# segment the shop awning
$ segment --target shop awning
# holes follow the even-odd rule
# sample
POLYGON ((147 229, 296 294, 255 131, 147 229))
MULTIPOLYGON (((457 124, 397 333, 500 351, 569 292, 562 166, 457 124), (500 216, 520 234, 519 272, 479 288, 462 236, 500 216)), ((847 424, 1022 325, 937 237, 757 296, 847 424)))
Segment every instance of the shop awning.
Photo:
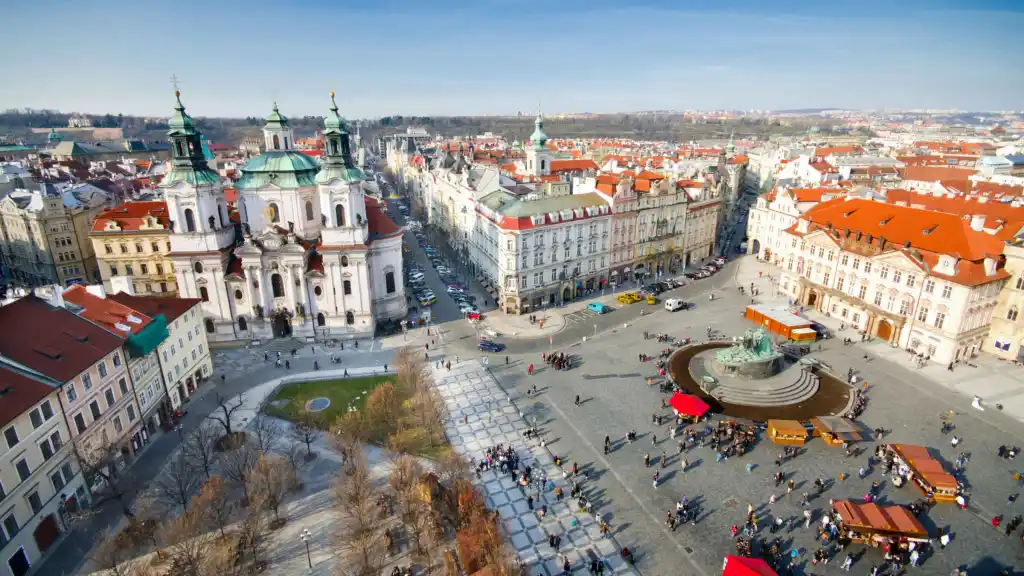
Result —
POLYGON ((722 576, 777 576, 777 573, 763 560, 758 558, 735 556, 726 556, 722 576))
POLYGON ((675 392, 669 401, 670 406, 680 414, 698 418, 704 415, 709 409, 709 405, 696 396, 675 392))
POLYGON ((854 442, 871 439, 870 433, 857 423, 842 417, 832 416, 813 417, 810 423, 820 432, 826 432, 844 441, 854 442))

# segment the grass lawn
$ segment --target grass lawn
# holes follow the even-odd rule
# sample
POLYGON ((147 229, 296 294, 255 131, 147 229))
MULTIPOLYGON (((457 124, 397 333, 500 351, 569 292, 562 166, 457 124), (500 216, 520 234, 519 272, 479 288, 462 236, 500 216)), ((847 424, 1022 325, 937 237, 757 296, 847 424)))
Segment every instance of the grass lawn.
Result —
POLYGON ((330 399, 330 406, 320 414, 328 423, 332 422, 346 411, 351 403, 361 410, 370 391, 380 384, 393 381, 393 376, 370 376, 341 379, 301 382, 284 385, 277 392, 265 405, 264 409, 269 414, 294 420, 310 399, 324 397, 330 399), (287 404, 279 408, 271 403, 287 400, 287 404))

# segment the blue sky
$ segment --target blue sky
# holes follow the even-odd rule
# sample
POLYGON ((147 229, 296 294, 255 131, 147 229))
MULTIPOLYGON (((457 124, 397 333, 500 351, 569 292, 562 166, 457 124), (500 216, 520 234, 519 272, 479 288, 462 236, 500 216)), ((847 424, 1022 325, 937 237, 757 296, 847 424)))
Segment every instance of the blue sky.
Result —
POLYGON ((343 115, 353 118, 398 114, 413 115, 498 114, 524 112, 599 112, 662 109, 779 109, 808 107, 1022 109, 1024 99, 1024 2, 919 0, 784 2, 779 1, 483 0, 462 3, 454 0, 247 0, 89 0, 38 0, 6 3, 3 14, 6 49, 4 82, 0 82, 0 108, 25 107, 167 116, 172 103, 171 75, 177 75, 186 107, 196 116, 265 116, 276 99, 286 115, 324 114, 329 90, 336 90, 343 115))

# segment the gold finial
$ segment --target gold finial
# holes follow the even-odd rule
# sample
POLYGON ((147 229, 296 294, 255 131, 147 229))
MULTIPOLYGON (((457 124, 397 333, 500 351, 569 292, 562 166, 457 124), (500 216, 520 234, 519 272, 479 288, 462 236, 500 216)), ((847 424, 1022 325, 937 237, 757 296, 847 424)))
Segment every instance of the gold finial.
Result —
POLYGON ((176 97, 180 97, 180 92, 179 90, 175 90, 175 95, 176 97))
POLYGON ((332 99, 333 98, 335 97, 335 93, 334 91, 330 91, 329 95, 332 99))

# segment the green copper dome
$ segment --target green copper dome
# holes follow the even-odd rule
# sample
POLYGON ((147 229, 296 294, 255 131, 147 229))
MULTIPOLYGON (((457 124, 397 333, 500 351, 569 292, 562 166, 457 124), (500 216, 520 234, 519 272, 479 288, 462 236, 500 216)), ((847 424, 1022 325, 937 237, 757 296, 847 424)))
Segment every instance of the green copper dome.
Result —
POLYGON ((168 135, 172 136, 177 135, 192 135, 196 133, 194 120, 186 113, 180 98, 180 91, 175 91, 176 103, 174 108, 175 112, 168 120, 168 124, 169 128, 168 135))
POLYGON ((271 184, 284 188, 295 188, 315 185, 315 178, 319 167, 315 160, 309 156, 300 152, 292 151, 272 151, 249 159, 241 169, 242 174, 235 186, 240 189, 251 188, 261 188, 271 184))
POLYGON ((548 137, 543 130, 543 118, 539 113, 535 121, 535 129, 530 137, 533 149, 541 149, 545 147, 548 137))
POLYGON ((288 118, 283 115, 279 112, 278 106, 276 102, 274 102, 272 112, 266 119, 266 124, 278 124, 283 126, 287 126, 288 122, 288 118))

